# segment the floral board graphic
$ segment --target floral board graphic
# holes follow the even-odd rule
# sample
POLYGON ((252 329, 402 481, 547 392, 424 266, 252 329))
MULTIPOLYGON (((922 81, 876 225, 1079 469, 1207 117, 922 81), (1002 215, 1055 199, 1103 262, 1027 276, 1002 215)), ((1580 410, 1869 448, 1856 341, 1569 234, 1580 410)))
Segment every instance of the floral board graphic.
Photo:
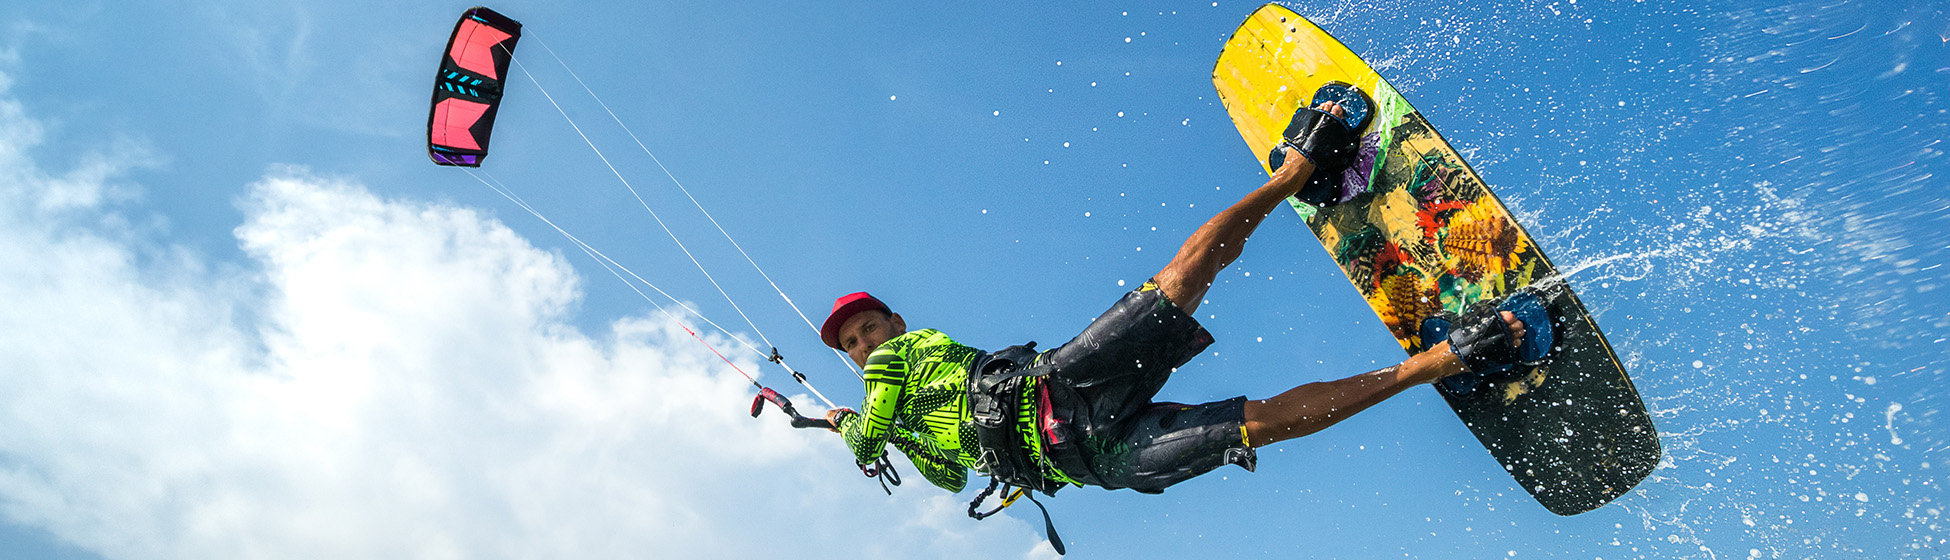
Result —
POLYGON ((1342 269, 1405 349, 1421 351, 1416 333, 1420 320, 1443 310, 1459 313, 1471 303, 1500 296, 1530 283, 1548 269, 1532 241, 1509 218, 1506 210, 1446 143, 1442 142, 1419 113, 1409 112, 1363 139, 1367 146, 1386 142, 1386 150, 1365 151, 1346 175, 1348 183, 1369 185, 1365 192, 1354 193, 1342 203, 1317 210, 1307 222, 1342 269))

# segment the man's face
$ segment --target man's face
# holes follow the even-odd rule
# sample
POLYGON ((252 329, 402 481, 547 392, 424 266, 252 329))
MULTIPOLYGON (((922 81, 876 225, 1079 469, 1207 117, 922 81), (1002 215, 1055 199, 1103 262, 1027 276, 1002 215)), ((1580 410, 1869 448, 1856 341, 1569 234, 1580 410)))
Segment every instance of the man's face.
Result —
POLYGON ((848 319, 840 328, 838 339, 841 349, 858 365, 864 368, 868 356, 881 344, 906 332, 906 326, 900 314, 876 310, 870 310, 858 313, 848 319))

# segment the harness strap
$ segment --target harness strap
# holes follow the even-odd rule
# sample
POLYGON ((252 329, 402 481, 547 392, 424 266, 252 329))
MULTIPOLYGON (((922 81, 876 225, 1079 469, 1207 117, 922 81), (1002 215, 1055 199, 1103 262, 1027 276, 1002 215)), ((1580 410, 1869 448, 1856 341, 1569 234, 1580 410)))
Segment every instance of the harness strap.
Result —
POLYGON ((1022 494, 1027 496, 1032 503, 1036 505, 1043 515, 1045 522, 1046 535, 1054 550, 1060 555, 1066 554, 1066 548, 1063 543, 1054 526, 1048 511, 1035 496, 1033 492, 1026 492, 1022 494))
POLYGON ((1028 497, 1032 503, 1036 505, 1044 518, 1047 538, 1054 550, 1060 555, 1067 554, 1066 548, 1053 524, 1053 520, 1046 508, 1029 489, 1001 483, 998 479, 991 478, 989 485, 969 504, 968 515, 973 519, 982 520, 999 513, 1017 501, 1020 497, 1028 497), (979 510, 981 506, 999 487, 1003 488, 1003 494, 1007 496, 998 506, 985 512, 979 510))

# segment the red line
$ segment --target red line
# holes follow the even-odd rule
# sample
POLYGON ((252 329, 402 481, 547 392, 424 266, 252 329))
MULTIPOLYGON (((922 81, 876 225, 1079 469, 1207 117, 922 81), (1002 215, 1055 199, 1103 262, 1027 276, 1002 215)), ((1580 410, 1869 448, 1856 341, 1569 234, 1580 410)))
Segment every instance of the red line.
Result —
POLYGON ((703 345, 704 345, 728 365, 756 385, 757 383, 755 379, 722 355, 720 352, 681 322, 676 323, 703 345))

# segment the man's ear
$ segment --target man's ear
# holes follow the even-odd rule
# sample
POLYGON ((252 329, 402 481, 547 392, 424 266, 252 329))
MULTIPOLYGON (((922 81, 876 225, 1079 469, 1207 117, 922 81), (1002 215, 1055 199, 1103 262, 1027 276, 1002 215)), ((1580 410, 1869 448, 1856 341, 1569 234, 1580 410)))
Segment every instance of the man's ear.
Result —
POLYGON ((908 331, 907 326, 902 316, 897 313, 890 312, 889 319, 894 331, 898 334, 904 334, 908 331))

